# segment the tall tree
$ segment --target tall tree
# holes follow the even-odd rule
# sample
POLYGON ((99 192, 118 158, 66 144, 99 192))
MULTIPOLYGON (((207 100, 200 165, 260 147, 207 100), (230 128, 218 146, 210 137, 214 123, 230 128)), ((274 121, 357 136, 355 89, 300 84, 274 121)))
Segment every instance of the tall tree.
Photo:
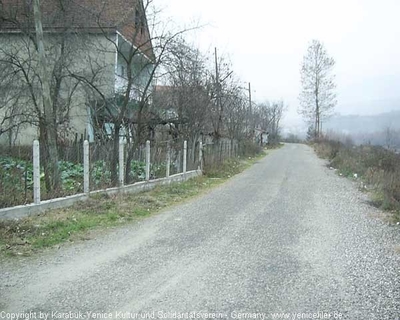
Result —
POLYGON ((322 121, 332 115, 333 110, 337 102, 335 90, 336 86, 334 82, 334 76, 332 70, 335 64, 334 59, 329 56, 323 44, 317 40, 313 40, 310 44, 304 57, 301 69, 301 78, 302 90, 299 96, 300 105, 299 112, 310 124, 313 124, 315 132, 314 133, 315 137, 319 138, 322 127, 322 121))
MULTIPOLYGON (((169 86, 166 94, 173 100, 175 105, 179 131, 182 139, 188 140, 190 151, 189 157, 193 160, 196 146, 200 136, 206 129, 209 118, 210 96, 208 88, 211 80, 207 73, 207 58, 196 48, 187 43, 181 36, 171 43, 170 49, 164 60, 164 67, 166 70, 166 82, 169 86)), ((164 104, 169 100, 164 99, 164 104)))

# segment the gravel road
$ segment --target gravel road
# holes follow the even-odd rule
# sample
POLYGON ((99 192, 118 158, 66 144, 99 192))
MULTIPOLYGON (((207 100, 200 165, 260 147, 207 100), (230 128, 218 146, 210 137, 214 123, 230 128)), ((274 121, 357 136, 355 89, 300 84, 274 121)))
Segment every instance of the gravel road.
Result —
POLYGON ((368 205, 367 196, 357 190, 357 184, 339 176, 314 154, 312 149, 303 145, 289 144, 273 152, 249 169, 200 197, 129 226, 113 230, 96 239, 52 250, 38 257, 0 263, 0 311, 0 319, 11 315, 15 312, 29 312, 37 317, 53 313, 52 317, 87 319, 96 316, 84 312, 95 312, 100 316, 117 319, 214 317, 228 319, 242 318, 277 319, 400 319, 400 228, 389 225, 379 218, 382 214, 379 210, 368 205))

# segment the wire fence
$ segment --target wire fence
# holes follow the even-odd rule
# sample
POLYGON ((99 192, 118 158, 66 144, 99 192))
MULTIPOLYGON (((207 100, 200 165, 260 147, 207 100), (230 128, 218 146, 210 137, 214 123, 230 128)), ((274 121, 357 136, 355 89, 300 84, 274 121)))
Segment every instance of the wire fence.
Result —
POLYGON ((234 140, 226 139, 219 140, 219 141, 205 145, 203 148, 204 160, 204 167, 212 167, 220 164, 231 158, 237 158, 240 154, 239 149, 239 145, 238 141, 234 140))
POLYGON ((33 195, 32 191, 33 183, 32 147, 16 147, 14 148, 1 148, 0 167, 0 201, 1 207, 8 207, 22 204, 31 203, 33 200, 33 195))
POLYGON ((113 141, 99 141, 91 143, 86 143, 87 148, 86 155, 87 164, 85 166, 85 144, 82 138, 71 143, 58 146, 59 159, 58 164, 60 175, 59 187, 55 189, 50 188, 49 173, 45 169, 46 161, 52 161, 46 157, 46 153, 42 146, 38 148, 40 156, 38 160, 36 176, 35 175, 32 147, 17 147, 1 150, 0 163, 0 208, 4 208, 72 195, 132 184, 137 182, 167 177, 175 174, 219 165, 228 159, 237 157, 249 153, 249 146, 235 140, 223 139, 216 142, 209 141, 204 144, 198 141, 184 141, 180 139, 165 141, 155 141, 139 146, 128 143, 119 143, 115 146, 113 141), (88 172, 85 176, 85 167, 88 172), (39 198, 37 194, 39 189, 39 198))

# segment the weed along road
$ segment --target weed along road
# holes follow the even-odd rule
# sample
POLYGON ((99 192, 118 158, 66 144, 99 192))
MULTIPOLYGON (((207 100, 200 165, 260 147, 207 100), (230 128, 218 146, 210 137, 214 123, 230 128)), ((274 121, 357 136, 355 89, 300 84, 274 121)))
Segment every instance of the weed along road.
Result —
POLYGON ((400 319, 400 229, 383 221, 381 211, 369 205, 367 196, 359 191, 355 182, 340 177, 315 155, 310 146, 289 144, 278 150, 274 151, 247 170, 208 192, 189 201, 128 226, 100 233, 92 240, 63 246, 35 257, 5 260, 0 263, 0 317, 9 319, 26 318, 33 314, 38 318, 115 319, 198 319, 202 318, 237 319, 400 319))

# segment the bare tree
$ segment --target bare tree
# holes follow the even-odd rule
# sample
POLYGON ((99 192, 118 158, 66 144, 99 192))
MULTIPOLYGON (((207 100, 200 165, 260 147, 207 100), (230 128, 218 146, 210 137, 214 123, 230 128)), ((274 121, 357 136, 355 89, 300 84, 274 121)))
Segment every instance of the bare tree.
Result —
POLYGON ((76 93, 79 83, 68 76, 73 60, 77 58, 77 52, 81 46, 76 44, 72 46, 70 39, 74 37, 74 33, 67 21, 60 18, 66 9, 64 0, 57 0, 53 3, 61 10, 56 14, 46 16, 46 23, 57 20, 59 29, 56 35, 46 34, 46 40, 43 31, 43 25, 40 2, 36 0, 25 5, 21 2, 16 5, 8 1, 4 3, 0 0, 1 5, 0 20, 0 27, 7 25, 9 29, 5 28, 6 32, 2 36, 2 45, 0 49, 0 69, 3 75, 0 81, 1 90, 0 99, 2 116, 0 134, 8 133, 10 146, 17 137, 18 131, 25 125, 38 129, 42 152, 42 161, 45 171, 46 190, 50 193, 60 188, 60 173, 58 167, 58 150, 57 145, 60 138, 59 126, 64 129, 68 126, 72 96, 76 93))
POLYGON ((272 119, 271 118, 271 105, 270 103, 267 99, 266 101, 256 104, 255 105, 253 109, 253 123, 255 128, 258 128, 264 131, 269 132, 272 119))
POLYGON ((313 40, 309 46, 306 54, 303 59, 301 70, 301 78, 302 90, 299 96, 300 106, 299 113, 303 115, 304 119, 314 126, 315 133, 315 137, 319 137, 322 125, 322 121, 331 115, 334 108, 337 102, 334 90, 336 86, 334 82, 334 75, 332 75, 332 70, 335 64, 334 59, 328 56, 328 54, 325 48, 321 42, 317 40, 313 40))
MULTIPOLYGON (((156 40, 150 37, 146 16, 146 12, 150 1, 145 4, 141 1, 134 0, 126 2, 135 8, 133 20, 134 25, 128 39, 119 35, 109 35, 107 26, 109 22, 106 18, 108 10, 107 6, 111 6, 112 2, 104 2, 102 7, 96 8, 97 24, 103 35, 120 60, 117 66, 123 71, 117 70, 115 76, 121 80, 122 85, 116 89, 113 96, 107 92, 107 88, 103 88, 91 80, 95 77, 95 70, 92 79, 75 75, 79 79, 86 82, 92 89, 95 102, 91 104, 92 112, 96 123, 100 123, 99 128, 106 122, 111 124, 112 155, 111 160, 111 181, 116 186, 118 179, 117 169, 119 144, 122 137, 126 137, 128 145, 128 155, 126 169, 126 173, 130 173, 132 156, 136 146, 140 145, 143 139, 144 129, 144 112, 148 105, 150 88, 157 68, 161 61, 162 53, 157 57, 153 57, 152 42, 156 40)), ((160 47, 161 53, 165 50, 164 42, 160 47)), ((103 50, 103 44, 99 44, 99 50, 103 50)), ((128 180, 129 174, 125 174, 128 180)))
POLYGON ((217 51, 215 48, 214 57, 214 61, 213 65, 209 67, 210 82, 208 84, 208 91, 210 95, 211 102, 210 107, 210 122, 213 128, 213 136, 215 141, 217 141, 226 133, 225 122, 225 118, 226 114, 225 110, 227 106, 231 101, 232 92, 238 89, 237 82, 233 75, 231 63, 227 58, 221 55, 219 57, 217 51))
MULTIPOLYGON (((0 78, 0 111, 2 115, 0 122, 0 136, 7 135, 8 137, 8 143, 10 147, 13 145, 19 129, 23 125, 32 123, 34 122, 26 102, 26 87, 20 85, 20 74, 13 69, 12 65, 12 60, 8 60, 3 54, 3 49, 0 49, 0 74, 2 75, 0 78), (4 63, 4 58, 11 62, 11 64, 4 63)), ((18 63, 15 59, 14 63, 18 63)))
POLYGON ((248 138, 247 133, 247 119, 249 115, 247 106, 248 100, 244 95, 241 90, 237 90, 226 96, 227 101, 225 111, 225 126, 227 135, 231 140, 231 144, 235 140, 242 141, 248 138))
MULTIPOLYGON (((153 91, 153 83, 159 75, 159 70, 174 40, 184 33, 197 27, 173 31, 160 27, 159 12, 154 8, 152 0, 125 0, 124 5, 129 13, 126 31, 116 36, 109 36, 107 11, 114 7, 113 1, 103 1, 103 7, 93 6, 93 10, 96 16, 97 26, 113 51, 115 51, 118 57, 118 68, 115 75, 121 80, 122 84, 111 96, 103 89, 86 77, 75 76, 92 88, 93 95, 92 112, 97 123, 110 122, 112 147, 111 168, 111 179, 113 184, 117 184, 118 178, 117 167, 118 163, 118 151, 120 139, 125 137, 127 144, 127 162, 125 170, 125 177, 130 183, 131 161, 134 157, 134 153, 146 140, 150 138, 156 124, 161 123, 161 119, 150 110, 153 91)), ((121 17, 117 16, 117 20, 121 17)))
MULTIPOLYGON (((207 68, 207 59, 201 54, 199 50, 186 43, 184 39, 180 37, 173 41, 164 62, 164 67, 166 71, 166 83, 169 85, 166 94, 170 99, 175 110, 170 116, 175 117, 177 128, 182 139, 188 140, 191 153, 189 156, 193 159, 196 145, 202 133, 208 130, 207 127, 209 119, 209 110, 211 102, 209 89, 211 81, 207 68)), ((159 104, 154 107, 164 109, 159 104)), ((167 117, 167 121, 174 120, 167 117)), ((168 99, 163 100, 168 102, 168 99)))
POLYGON ((281 127, 280 125, 281 119, 282 121, 283 114, 286 109, 284 102, 282 100, 273 102, 270 108, 270 133, 269 135, 270 143, 275 144, 279 143, 281 127))
POLYGON ((269 136, 269 144, 275 144, 279 143, 280 137, 281 126, 281 122, 284 112, 286 109, 283 99, 279 101, 274 101, 271 103, 268 101, 266 101, 257 105, 253 112, 255 128, 264 132, 268 132, 269 136))

